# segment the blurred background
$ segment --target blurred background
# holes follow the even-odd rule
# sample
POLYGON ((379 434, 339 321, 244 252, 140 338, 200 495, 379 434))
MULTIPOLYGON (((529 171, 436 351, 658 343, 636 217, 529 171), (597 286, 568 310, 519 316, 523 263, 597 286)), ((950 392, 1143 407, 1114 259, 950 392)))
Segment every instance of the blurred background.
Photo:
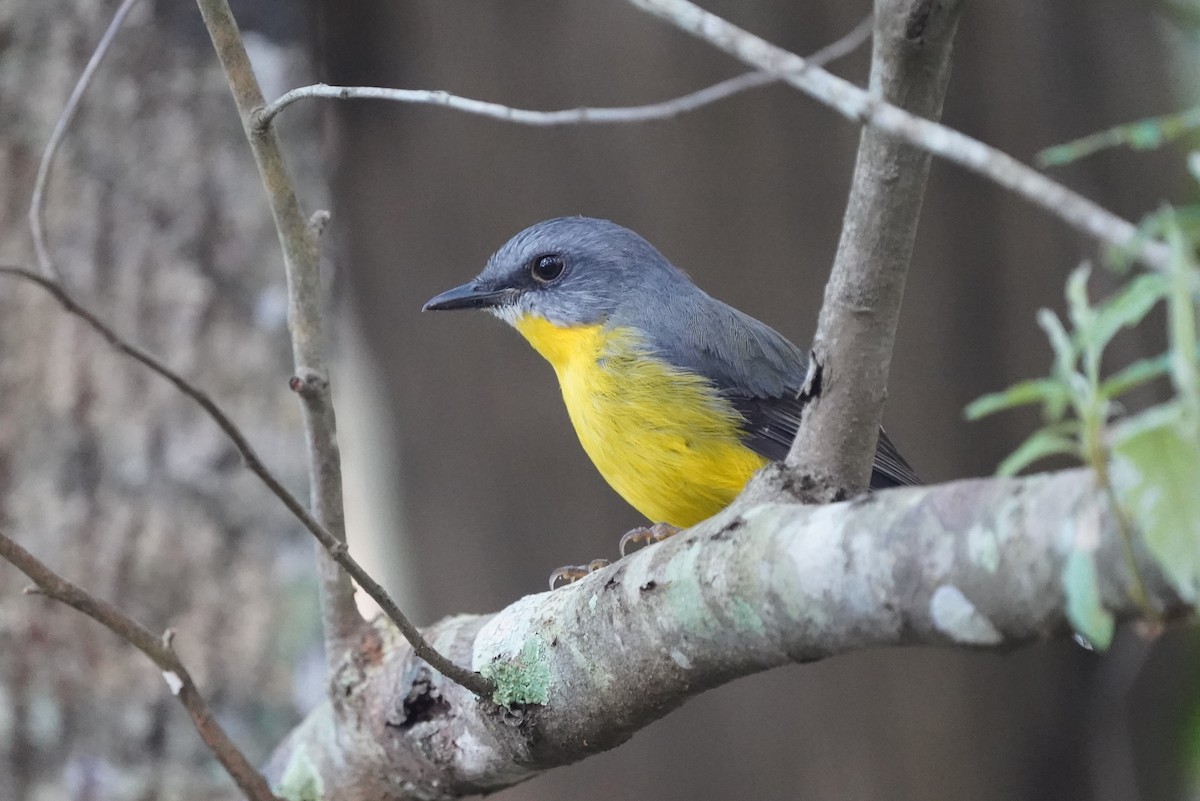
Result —
MULTIPOLYGON (((640 232, 707 290, 804 344, 810 339, 839 232, 859 131, 788 87, 766 87, 669 121, 620 126, 531 129, 436 109, 372 102, 299 104, 278 122, 306 207, 333 211, 326 237, 352 546, 419 621, 496 609, 541 588, 553 567, 614 554, 620 533, 643 521, 604 484, 575 440, 551 370, 515 333, 484 314, 420 315, 422 301, 473 276, 511 234, 545 217, 574 214, 611 218, 640 232)), ((906 649, 855 654, 744 679, 700 697, 615 750, 500 793, 502 799, 1196 799, 1200 794, 1200 646, 1194 630, 1176 629, 1151 644, 1124 630, 1105 656, 1059 641, 1002 654, 906 649)), ((151 627, 176 626, 179 646, 237 740, 260 760, 323 691, 309 543, 197 411, 160 381, 120 359, 31 287, 2 283, 0 303, 0 525, 62 572, 122 604, 151 627)), ((194 5, 176 0, 143 0, 118 37, 59 155, 46 202, 49 238, 65 282, 103 316, 208 389, 248 431, 266 459, 301 493, 305 474, 297 411, 285 385, 290 367, 280 260, 264 198, 194 5)), ((526 108, 626 105, 664 100, 742 72, 740 64, 621 2, 272 2, 233 2, 268 97, 309 81, 437 89, 526 108)), ((974 397, 1047 370, 1051 355, 1033 315, 1043 305, 1060 310, 1065 275, 1096 248, 1045 214, 956 167, 934 162, 896 346, 885 425, 927 482, 988 474, 1037 421, 1015 413, 968 425, 960 410, 974 397)), ((229 798, 233 793, 144 659, 75 613, 20 595, 21 576, 0 564, 0 800, 229 798)), ((1200 40, 1186 7, 1122 0, 968 4, 960 28, 944 122, 1027 161, 1042 147, 1197 102, 1200 40)), ((117 4, 77 0, 8 1, 0 9, 0 261, 32 265, 25 217, 38 160, 61 106, 117 4)), ((1054 175, 1127 219, 1192 193, 1180 146, 1142 153, 1108 151, 1054 175)), ((869 2, 720 2, 705 7, 789 49, 805 55, 848 33, 869 11, 869 2)), ((1114 365, 1159 348, 1153 336, 1119 340, 1114 365)), ((864 84, 870 46, 831 67, 864 84)))

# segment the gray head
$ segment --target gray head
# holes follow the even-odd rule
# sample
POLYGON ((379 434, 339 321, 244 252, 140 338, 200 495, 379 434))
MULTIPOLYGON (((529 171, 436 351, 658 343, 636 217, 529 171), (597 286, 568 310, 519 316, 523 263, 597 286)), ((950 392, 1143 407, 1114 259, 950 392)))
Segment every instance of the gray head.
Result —
POLYGON ((528 314, 541 317, 559 326, 575 326, 602 323, 628 309, 629 304, 652 304, 669 293, 699 292, 692 283, 646 240, 634 232, 610 221, 583 217, 566 217, 542 221, 517 234, 491 256, 482 272, 473 281, 440 294, 426 303, 423 310, 483 308, 512 323, 528 314))

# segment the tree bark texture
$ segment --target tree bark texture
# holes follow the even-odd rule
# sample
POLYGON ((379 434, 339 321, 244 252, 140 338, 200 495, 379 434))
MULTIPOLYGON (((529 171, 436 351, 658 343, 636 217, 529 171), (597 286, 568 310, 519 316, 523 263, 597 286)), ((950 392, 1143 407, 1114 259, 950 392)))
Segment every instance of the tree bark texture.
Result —
MULTIPOLYGON (((5 279, 0 297, 0 526, 55 569, 157 630, 176 628, 175 646, 227 728, 253 759, 259 759, 322 690, 310 543, 297 525, 245 470, 224 437, 200 410, 157 376, 115 353, 84 324, 68 316, 40 289, 5 279)), ((295 398, 287 389, 286 293, 274 228, 229 93, 193 7, 186 14, 147 1, 133 10, 86 95, 52 171, 46 211, 49 245, 69 290, 107 321, 206 389, 246 431, 263 458, 302 494, 305 486, 304 446, 295 398)), ((215 764, 156 669, 141 654, 69 608, 20 593, 25 581, 11 566, 0 566, 0 797, 13 801, 51 799, 233 798, 237 791, 215 764)), ((0 87, 0 261, 33 267, 25 218, 38 159, 59 111, 117 4, 59 0, 2 5, 0 87)), ((295 51, 258 37, 256 51, 273 81, 301 82, 295 51)), ((312 175, 313 153, 297 135, 293 150, 312 175)), ((298 13, 281 4, 279 16, 298 13)))
MULTIPOLYGON (((272 757, 268 775, 287 799, 451 799, 505 787, 545 770, 611 748, 700 692, 749 674, 791 662, 810 662, 864 648, 905 645, 1005 648, 1069 631, 1062 578, 1075 552, 1097 559, 1102 603, 1121 619, 1139 615, 1118 527, 1088 470, 1023 478, 965 481, 936 487, 888 491, 855 502, 817 506, 778 503, 731 509, 657 546, 638 552, 568 588, 525 597, 495 615, 448 617, 426 635, 455 661, 473 666, 498 684, 494 699, 480 700, 417 661, 392 627, 379 622, 334 677, 333 701, 317 710, 272 757)), ((1138 564, 1155 607, 1171 615, 1190 612, 1147 557, 1138 564)))

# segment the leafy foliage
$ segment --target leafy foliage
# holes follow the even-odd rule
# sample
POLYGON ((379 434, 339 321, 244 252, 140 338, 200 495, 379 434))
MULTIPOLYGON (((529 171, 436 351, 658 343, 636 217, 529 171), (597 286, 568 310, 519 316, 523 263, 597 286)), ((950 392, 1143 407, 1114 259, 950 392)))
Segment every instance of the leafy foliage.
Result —
POLYGON ((1056 314, 1045 308, 1038 313, 1038 323, 1046 332, 1055 355, 1050 377, 1020 382, 1007 390, 980 398, 968 406, 966 413, 970 420, 1023 405, 1041 404, 1047 425, 1032 434, 997 470, 1004 475, 1012 475, 1048 456, 1066 454, 1095 465, 1097 459, 1104 460, 1102 444, 1106 424, 1116 411, 1118 397, 1169 372, 1171 360, 1168 354, 1135 362, 1107 379, 1101 375, 1101 360, 1105 349, 1120 330, 1138 325, 1150 310, 1165 297, 1169 284, 1167 277, 1156 274, 1139 275, 1099 306, 1091 307, 1086 292, 1091 269, 1085 265, 1072 272, 1067 288, 1070 333, 1056 314))
POLYGON ((1113 448, 1122 501, 1145 535, 1146 542, 1178 591, 1192 603, 1200 602, 1200 361, 1197 357, 1197 310, 1200 306, 1200 264, 1196 259, 1194 246, 1172 213, 1165 212, 1157 219, 1174 253, 1165 296, 1168 312, 1168 349, 1166 365, 1175 393, 1175 398, 1123 422, 1114 429, 1113 448))
MULTIPOLYGON (((1067 322, 1046 308, 1039 311, 1038 322, 1045 331, 1055 355, 1049 376, 1022 382, 969 404, 966 414, 973 419, 1023 405, 1040 405, 1046 423, 999 465, 998 472, 1010 476, 1051 455, 1067 455, 1092 466, 1122 525, 1136 592, 1140 591, 1129 528, 1137 528, 1146 546, 1182 597, 1200 604, 1200 340, 1196 331, 1200 302, 1200 265, 1195 254, 1200 237, 1200 206, 1181 209, 1166 208, 1146 219, 1141 234, 1167 241, 1173 257, 1166 272, 1132 275, 1117 292, 1093 306, 1088 296, 1089 266, 1073 271, 1066 286, 1067 322), (1162 302, 1166 308, 1168 351, 1138 360, 1109 375, 1102 375, 1102 356, 1117 333, 1143 324, 1148 313, 1162 302), (1174 391, 1168 401, 1133 415, 1123 415, 1120 398, 1138 387, 1165 377, 1174 391)), ((1098 647, 1105 647, 1112 635, 1112 617, 1103 609, 1095 572, 1094 545, 1089 537, 1081 536, 1063 574, 1069 617, 1079 633, 1098 647)), ((1189 168, 1200 181, 1200 152, 1189 158, 1189 168)), ((1115 253, 1114 267, 1128 268, 1115 253)))

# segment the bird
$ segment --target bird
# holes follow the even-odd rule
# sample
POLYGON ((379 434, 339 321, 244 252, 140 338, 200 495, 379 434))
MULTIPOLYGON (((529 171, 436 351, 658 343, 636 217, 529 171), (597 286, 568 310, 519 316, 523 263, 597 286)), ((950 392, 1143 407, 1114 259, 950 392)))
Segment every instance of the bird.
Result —
MULTIPOLYGON (((609 220, 575 216, 543 220, 516 234, 490 257, 475 279, 431 298, 422 310, 484 309, 516 329, 555 371, 570 420, 582 446, 601 475, 620 496, 656 526, 636 529, 622 539, 621 551, 630 540, 654 541, 704 520, 728 506, 758 469, 785 458, 799 427, 810 357, 768 325, 707 294, 642 236, 609 220)), ((870 481, 872 490, 921 482, 881 428, 870 481)))

